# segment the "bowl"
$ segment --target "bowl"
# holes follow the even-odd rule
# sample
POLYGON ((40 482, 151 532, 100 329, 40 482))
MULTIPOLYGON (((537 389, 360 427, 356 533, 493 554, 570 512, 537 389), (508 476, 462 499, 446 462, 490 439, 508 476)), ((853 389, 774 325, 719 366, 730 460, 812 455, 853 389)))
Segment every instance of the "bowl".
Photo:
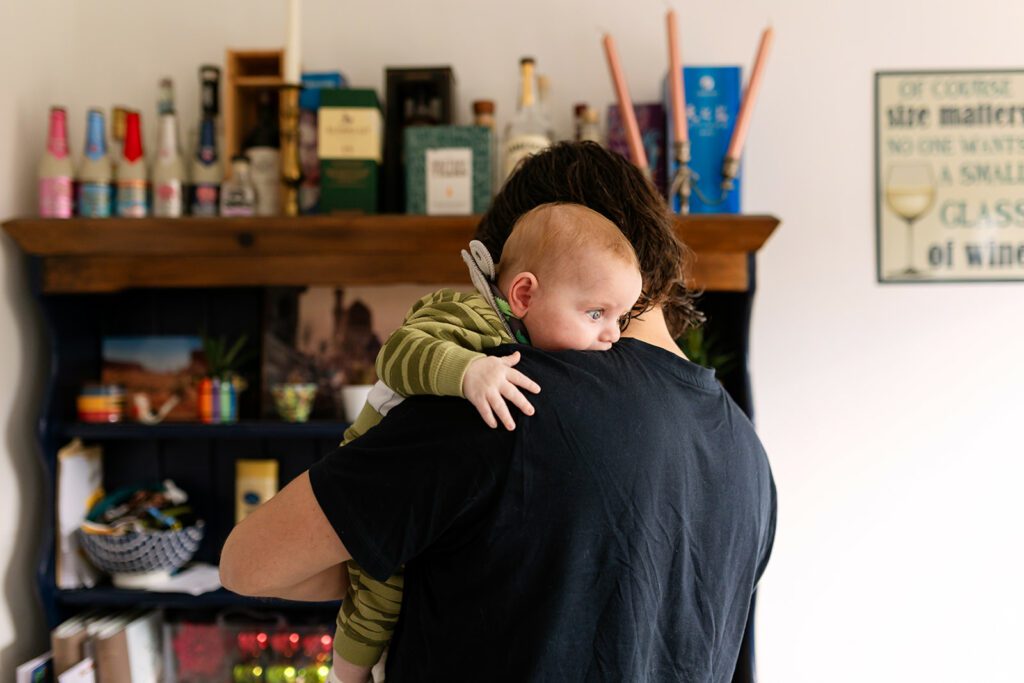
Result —
POLYGON ((273 385, 271 391, 277 412, 282 419, 289 422, 307 422, 317 391, 317 383, 283 383, 273 385))
POLYGON ((91 533, 82 528, 78 530, 79 543, 90 561, 96 568, 111 575, 116 586, 128 588, 141 588, 165 579, 192 559, 204 535, 204 525, 201 520, 194 525, 178 530, 156 531, 133 531, 123 534, 107 534, 91 533))

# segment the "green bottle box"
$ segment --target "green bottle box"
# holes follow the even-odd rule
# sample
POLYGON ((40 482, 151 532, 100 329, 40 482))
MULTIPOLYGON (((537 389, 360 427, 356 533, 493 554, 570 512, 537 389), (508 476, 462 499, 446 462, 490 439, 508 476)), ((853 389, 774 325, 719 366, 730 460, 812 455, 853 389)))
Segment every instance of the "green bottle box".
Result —
POLYGON ((373 89, 325 89, 320 92, 320 106, 317 123, 318 155, 320 161, 321 183, 320 207, 322 213, 355 212, 377 214, 378 200, 379 170, 382 158, 383 122, 379 100, 373 89))

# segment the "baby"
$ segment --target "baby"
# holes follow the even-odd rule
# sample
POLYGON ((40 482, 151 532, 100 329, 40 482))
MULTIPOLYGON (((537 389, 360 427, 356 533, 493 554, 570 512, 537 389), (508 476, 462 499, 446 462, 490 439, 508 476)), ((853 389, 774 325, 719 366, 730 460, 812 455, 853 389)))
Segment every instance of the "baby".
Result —
MULTIPOLYGON (((515 428, 508 401, 528 416, 535 411, 522 391, 537 393, 541 387, 513 367, 519 362, 519 352, 500 357, 483 355, 482 350, 509 343, 529 344, 543 350, 607 350, 617 341, 641 293, 642 280, 635 251, 617 227, 600 214, 577 204, 544 204, 521 216, 506 242, 496 271, 483 244, 471 242, 471 253, 462 252, 478 292, 468 294, 443 289, 415 303, 400 329, 387 340, 377 358, 378 381, 357 421, 344 433, 344 444, 364 434, 407 395, 456 395, 470 400, 490 427, 515 428)), ((333 683, 357 683, 365 680, 391 638, 401 602, 403 576, 397 575, 382 582, 371 579, 351 560, 348 565, 351 588, 339 614, 334 646, 333 683)))

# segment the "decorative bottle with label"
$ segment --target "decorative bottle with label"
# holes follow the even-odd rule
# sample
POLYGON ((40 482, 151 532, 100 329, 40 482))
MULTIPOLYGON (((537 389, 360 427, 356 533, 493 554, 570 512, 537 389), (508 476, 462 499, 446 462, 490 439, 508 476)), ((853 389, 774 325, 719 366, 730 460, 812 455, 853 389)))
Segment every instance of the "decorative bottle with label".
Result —
POLYGON ((598 110, 588 106, 582 113, 580 127, 580 135, 579 139, 582 141, 592 141, 602 145, 604 143, 600 125, 599 114, 598 110))
POLYGON ((157 156, 152 169, 153 203, 153 215, 160 217, 181 217, 184 212, 184 203, 183 192, 185 177, 185 166, 179 150, 177 118, 172 111, 160 114, 159 145, 157 156))
POLYGON ((271 216, 280 214, 280 189, 281 185, 280 140, 278 118, 270 92, 264 91, 260 96, 257 124, 249 131, 242 146, 249 161, 252 181, 257 191, 256 216, 271 216))
POLYGON ((92 108, 87 115, 87 128, 84 154, 77 174, 77 211, 80 216, 92 218, 105 218, 111 216, 111 196, 112 166, 107 150, 104 115, 101 109, 92 108))
POLYGON ((520 59, 520 92, 517 112, 506 128, 503 150, 503 179, 508 177, 523 158, 540 151, 550 146, 552 139, 549 123, 540 110, 536 100, 536 87, 534 71, 534 59, 527 57, 520 59))
POLYGON ((205 216, 216 216, 219 208, 220 189, 223 178, 223 169, 220 164, 218 152, 216 118, 219 108, 219 68, 212 66, 202 66, 200 70, 201 92, 201 120, 196 152, 192 160, 189 210, 192 215, 205 216))
POLYGON ((117 168, 122 158, 124 145, 126 126, 126 119, 129 109, 118 106, 112 110, 111 121, 111 133, 109 154, 111 165, 112 180, 110 184, 110 199, 111 215, 116 214, 117 198, 117 189, 115 180, 117 176, 117 168))
POLYGON ((66 110, 62 107, 50 107, 49 127, 46 148, 39 166, 39 213, 42 218, 71 218, 73 211, 73 191, 72 186, 73 170, 68 147, 66 110))
POLYGON ((175 112, 173 80, 166 76, 159 81, 159 95, 157 105, 157 109, 158 115, 161 115, 175 112))
POLYGON ((251 216, 256 215, 258 193, 252 179, 249 160, 246 155, 235 155, 232 159, 232 172, 231 177, 222 183, 220 199, 220 212, 222 216, 251 216))
POLYGON ((493 100, 477 100, 472 103, 474 118, 474 125, 487 128, 489 132, 489 147, 491 163, 490 171, 492 194, 497 190, 501 179, 496 178, 496 171, 498 167, 496 155, 497 136, 496 138, 495 107, 493 100))
POLYGON ((119 217, 144 217, 148 215, 147 189, 147 172, 142 143, 140 115, 138 111, 127 112, 124 147, 121 161, 118 165, 115 182, 117 193, 116 212, 119 217))

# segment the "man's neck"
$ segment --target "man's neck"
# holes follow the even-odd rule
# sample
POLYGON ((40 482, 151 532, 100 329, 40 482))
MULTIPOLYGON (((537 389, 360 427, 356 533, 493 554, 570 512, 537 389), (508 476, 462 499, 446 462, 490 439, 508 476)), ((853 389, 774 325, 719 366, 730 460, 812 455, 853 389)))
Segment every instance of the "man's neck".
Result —
POLYGON ((657 307, 645 313, 639 318, 630 321, 629 326, 622 336, 636 339, 661 348, 683 358, 686 358, 673 338, 669 331, 661 308, 657 307))

